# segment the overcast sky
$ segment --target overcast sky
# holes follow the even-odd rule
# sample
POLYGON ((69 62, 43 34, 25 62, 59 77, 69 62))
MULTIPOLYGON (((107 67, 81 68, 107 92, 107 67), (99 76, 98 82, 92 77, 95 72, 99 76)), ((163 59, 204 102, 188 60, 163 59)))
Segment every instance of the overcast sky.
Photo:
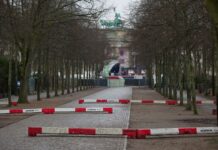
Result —
MULTIPOLYGON (((128 18, 129 10, 129 6, 130 4, 135 2, 140 0, 105 0, 106 2, 106 6, 109 7, 111 6, 116 8, 116 11, 121 14, 121 17, 126 18, 128 18)), ((109 19, 114 19, 114 13, 112 9, 105 17, 102 18, 109 19)))

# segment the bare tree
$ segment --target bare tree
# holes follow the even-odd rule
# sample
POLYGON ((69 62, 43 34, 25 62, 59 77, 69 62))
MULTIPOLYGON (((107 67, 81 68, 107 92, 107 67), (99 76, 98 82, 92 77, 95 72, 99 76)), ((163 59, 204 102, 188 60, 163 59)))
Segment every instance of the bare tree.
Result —
POLYGON ((183 105, 183 94, 185 89, 187 95, 187 102, 186 109, 189 110, 193 109, 194 114, 197 114, 196 99, 196 88, 203 84, 212 88, 212 84, 208 83, 212 78, 210 74, 214 67, 211 64, 210 59, 212 49, 213 49, 211 40, 213 36, 210 34, 212 30, 212 26, 206 10, 202 1, 191 0, 151 0, 149 1, 141 1, 138 7, 134 8, 132 15, 132 22, 134 29, 132 35, 135 39, 132 43, 132 47, 140 53, 139 57, 140 63, 146 66, 150 86, 154 87, 154 81, 153 76, 156 75, 155 86, 156 90, 165 96, 171 99, 180 99, 180 104, 183 105), (178 97, 178 90, 180 95, 178 97))

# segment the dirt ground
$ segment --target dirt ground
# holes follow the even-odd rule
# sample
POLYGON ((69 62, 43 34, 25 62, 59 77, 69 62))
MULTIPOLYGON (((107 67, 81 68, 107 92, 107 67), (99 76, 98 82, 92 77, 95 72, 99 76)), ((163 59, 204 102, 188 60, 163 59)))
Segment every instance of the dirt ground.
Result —
MULTIPOLYGON (((106 88, 96 87, 98 88, 88 89, 90 90, 76 92, 69 95, 64 95, 56 97, 53 97, 49 99, 43 99, 40 101, 35 101, 37 100, 32 101, 28 104, 20 104, 16 106, 13 106, 9 108, 5 106, 0 106, 1 110, 5 109, 9 109, 26 108, 41 108, 52 107, 56 107, 67 103, 73 100, 77 100, 78 99, 92 94, 102 90, 106 88)), ((0 114, 0 128, 1 128, 10 124, 14 123, 31 116, 35 114, 0 114)))
MULTIPOLYGON (((179 106, 157 105, 147 105, 133 104, 131 108, 130 123, 130 128, 159 128, 182 127, 199 127, 216 126, 216 117, 212 115, 200 108, 199 109, 199 115, 195 115, 190 111, 186 111, 184 106, 179 106)), ((128 139, 127 150, 186 150, 206 150, 204 149, 213 150, 218 150, 218 136, 213 137, 187 136, 172 136, 170 137, 161 137, 163 138, 158 137, 139 140, 132 139, 128 139)), ((133 99, 166 99, 153 90, 147 89, 133 88, 133 99)))

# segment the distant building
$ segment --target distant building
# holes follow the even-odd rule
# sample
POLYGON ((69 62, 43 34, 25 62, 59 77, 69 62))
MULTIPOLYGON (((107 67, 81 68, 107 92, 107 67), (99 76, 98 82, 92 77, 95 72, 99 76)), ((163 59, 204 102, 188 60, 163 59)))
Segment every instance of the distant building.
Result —
POLYGON ((113 66, 114 65, 119 64, 119 71, 115 73, 122 75, 128 74, 128 69, 133 66, 131 62, 132 62, 131 57, 131 53, 130 44, 131 40, 130 29, 122 28, 114 28, 112 29, 100 29, 102 33, 106 35, 106 37, 109 42, 109 47, 106 48, 105 51, 107 58, 106 62, 105 60, 105 65, 109 65, 111 67, 107 68, 110 69, 106 71, 104 77, 105 76, 107 76, 106 74, 107 74, 106 72, 109 72, 109 74, 113 66), (113 64, 110 63, 112 62, 113 64))

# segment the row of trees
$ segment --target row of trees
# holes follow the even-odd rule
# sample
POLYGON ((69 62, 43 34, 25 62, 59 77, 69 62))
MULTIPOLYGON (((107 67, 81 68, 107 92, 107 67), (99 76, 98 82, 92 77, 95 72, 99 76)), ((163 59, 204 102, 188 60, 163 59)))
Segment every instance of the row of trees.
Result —
POLYGON ((14 65, 16 69, 17 78, 15 81, 20 80, 21 86, 20 84, 19 98, 18 102, 23 103, 28 102, 28 80, 31 75, 37 79, 37 99, 40 100, 40 92, 46 88, 47 97, 50 97, 50 91, 54 90, 57 96, 60 88, 63 95, 66 88, 67 93, 74 92, 76 84, 76 90, 81 90, 90 86, 92 84, 86 80, 81 83, 81 79, 90 79, 95 74, 97 77, 97 73, 104 59, 104 48, 108 45, 106 41, 102 40, 104 35, 101 34, 97 28, 97 21, 102 13, 105 11, 98 1, 94 0, 0 0, 0 47, 8 57, 9 61, 8 92, 10 94, 12 68, 14 65))
MULTIPOLYGON (((132 43, 133 48, 139 52, 139 63, 146 66, 147 73, 149 80, 149 85, 154 86, 154 79, 155 83, 156 90, 165 96, 171 99, 180 99, 180 104, 183 105, 184 91, 187 93, 187 104, 186 106, 187 110, 193 110, 194 114, 197 114, 196 101, 196 89, 198 88, 199 92, 209 93, 208 89, 210 89, 212 95, 218 94, 218 88, 215 88, 215 78, 218 73, 218 66, 217 47, 215 44, 217 27, 217 21, 215 24, 208 13, 207 4, 200 0, 150 0, 146 1, 141 1, 140 4, 132 9, 132 24, 135 29, 133 33, 134 40, 132 43)), ((212 13, 215 13, 215 8, 217 11, 217 4, 216 0, 210 0, 212 13)))

